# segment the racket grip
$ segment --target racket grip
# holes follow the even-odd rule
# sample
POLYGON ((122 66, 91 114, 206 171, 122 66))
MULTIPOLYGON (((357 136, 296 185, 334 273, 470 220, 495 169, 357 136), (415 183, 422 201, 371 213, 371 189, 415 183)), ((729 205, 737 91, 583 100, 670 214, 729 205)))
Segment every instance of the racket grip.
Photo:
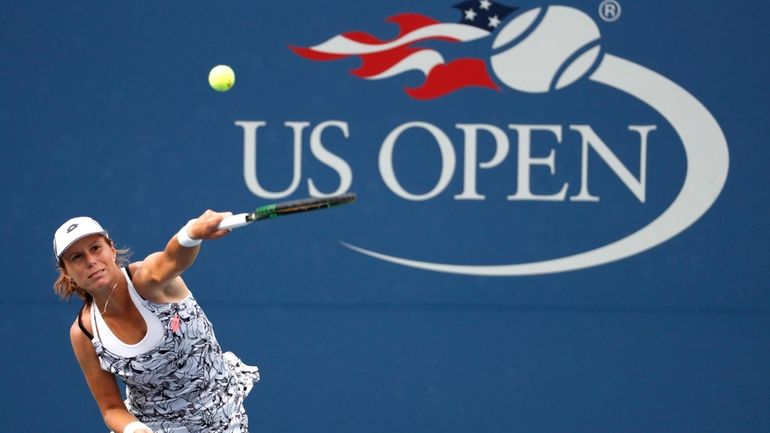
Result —
POLYGON ((241 227, 247 225, 251 223, 251 221, 247 221, 246 216, 247 218, 248 213, 242 213, 227 217, 222 220, 218 226, 218 229, 225 229, 230 230, 241 227))

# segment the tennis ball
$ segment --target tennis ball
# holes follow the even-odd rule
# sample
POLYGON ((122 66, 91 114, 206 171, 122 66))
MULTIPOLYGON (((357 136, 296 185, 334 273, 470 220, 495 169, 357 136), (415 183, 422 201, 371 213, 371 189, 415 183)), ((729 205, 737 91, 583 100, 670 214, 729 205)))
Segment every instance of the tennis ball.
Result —
POLYGON ((219 92, 225 92, 232 88, 235 82, 235 75, 233 69, 226 65, 216 65, 210 72, 208 78, 210 86, 215 90, 219 92))
POLYGON ((493 43, 493 50, 502 50, 491 57, 491 66, 496 76, 506 85, 516 90, 531 93, 544 93, 554 89, 558 90, 572 84, 588 72, 597 60, 601 51, 599 43, 600 33, 597 25, 591 18, 580 10, 564 6, 549 6, 543 14, 540 7, 523 13, 505 25, 501 30, 493 43), (542 20, 537 21, 542 12, 542 20))

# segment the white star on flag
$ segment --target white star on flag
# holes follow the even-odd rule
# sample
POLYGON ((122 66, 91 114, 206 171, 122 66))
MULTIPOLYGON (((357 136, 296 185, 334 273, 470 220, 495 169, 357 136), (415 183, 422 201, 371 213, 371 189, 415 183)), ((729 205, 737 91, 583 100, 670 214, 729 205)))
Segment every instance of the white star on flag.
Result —
POLYGON ((491 6, 491 2, 488 0, 480 0, 480 8, 484 10, 488 10, 491 6))
POLYGON ((501 22, 497 16, 496 15, 489 18, 489 22, 488 26, 493 28, 497 28, 500 24, 501 22))
POLYGON ((472 8, 465 11, 464 10, 466 20, 473 21, 477 14, 472 8))

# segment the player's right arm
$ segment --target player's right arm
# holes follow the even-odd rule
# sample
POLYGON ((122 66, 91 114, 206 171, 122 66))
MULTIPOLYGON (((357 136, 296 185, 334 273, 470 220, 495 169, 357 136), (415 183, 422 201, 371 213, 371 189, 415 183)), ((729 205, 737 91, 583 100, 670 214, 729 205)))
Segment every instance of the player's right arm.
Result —
MULTIPOLYGON (((132 281, 134 286, 143 297, 152 301, 162 303, 177 302, 190 294, 180 277, 181 273, 190 267, 195 260, 199 251, 200 246, 186 247, 179 243, 179 234, 176 234, 168 241, 163 251, 152 253, 140 262, 131 264, 132 281)), ((191 239, 215 239, 220 238, 230 233, 228 229, 219 229, 218 225, 224 218, 233 215, 229 212, 216 212, 208 210, 183 228, 191 239)))
MULTIPOLYGON (((70 328, 70 337, 73 349, 84 375, 90 390, 96 401, 106 425, 114 432, 123 432, 126 425, 137 420, 127 409, 123 401, 117 384, 114 375, 102 369, 92 343, 79 327, 76 320, 70 328)), ((140 429, 135 433, 152 433, 152 430, 140 429)))

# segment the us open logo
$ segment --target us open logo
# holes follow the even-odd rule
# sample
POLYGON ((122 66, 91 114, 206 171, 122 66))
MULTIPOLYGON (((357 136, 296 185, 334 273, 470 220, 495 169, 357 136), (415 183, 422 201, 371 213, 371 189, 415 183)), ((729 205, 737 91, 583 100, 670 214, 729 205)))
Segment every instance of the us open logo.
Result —
MULTIPOLYGON (((463 15, 459 23, 446 23, 417 14, 399 14, 387 20, 398 26, 399 32, 395 38, 384 40, 363 32, 342 33, 311 47, 291 47, 298 56, 314 61, 334 61, 351 57, 359 57, 362 65, 351 73, 360 79, 386 80, 406 72, 420 71, 426 76, 420 86, 404 88, 405 95, 416 100, 435 100, 470 87, 489 89, 495 98, 505 98, 512 94, 549 95, 578 83, 589 88, 611 89, 649 107, 667 121, 682 144, 686 166, 683 183, 670 205, 644 226, 614 241, 578 253, 534 261, 488 265, 432 262, 386 254, 346 242, 348 248, 368 256, 405 266, 440 272, 484 276, 523 276, 555 273, 590 268, 630 257, 655 247, 676 236, 703 216, 717 199, 726 181, 729 165, 727 141, 719 125, 707 108, 686 90, 657 72, 603 50, 598 25, 587 13, 568 6, 553 6, 522 10, 487 0, 463 2, 455 6, 463 15), (461 44, 491 38, 492 55, 487 58, 465 57, 447 61, 438 49, 422 46, 427 41, 461 44)), ((382 142, 378 159, 381 178, 391 191, 405 200, 417 201, 430 200, 443 191, 455 169, 455 155, 450 140, 441 129, 427 122, 414 121, 405 123, 392 130, 382 142), (400 184, 392 166, 392 151, 401 134, 414 128, 432 135, 441 152, 442 164, 441 176, 433 189, 425 194, 412 193, 400 184)), ((455 196, 455 200, 480 200, 484 196, 475 190, 475 169, 495 167, 507 156, 509 145, 505 132, 492 124, 456 124, 466 136, 464 192, 455 196), (479 163, 468 150, 480 132, 494 135, 497 147, 492 159, 479 163)), ((580 135, 582 143, 583 166, 587 165, 588 150, 597 153, 641 203, 645 200, 646 148, 649 134, 657 129, 655 125, 633 125, 628 128, 638 136, 640 153, 639 176, 634 176, 589 125, 570 125, 568 129, 580 135)), ((519 136, 519 185, 510 200, 593 201, 584 170, 579 192, 567 198, 566 186, 553 195, 539 196, 528 190, 527 170, 534 165, 548 166, 553 172, 553 158, 533 158, 525 153, 532 131, 545 131, 560 139, 564 128, 554 125, 510 124, 519 136)), ((309 181, 310 195, 321 196, 346 192, 352 181, 352 169, 345 161, 324 149, 318 137, 324 128, 336 128, 348 137, 347 122, 331 121, 317 126, 311 136, 311 150, 318 159, 338 172, 340 179, 339 189, 332 192, 321 192, 309 181)), ((261 186, 255 175, 256 141, 257 129, 267 123, 257 121, 236 121, 244 132, 244 176, 251 191, 264 198, 280 198, 292 193, 297 188, 297 177, 285 191, 271 192, 261 186)), ((294 130, 296 136, 309 122, 285 122, 294 130)), ((620 12, 616 1, 615 6, 613 16, 616 20, 620 12)))

